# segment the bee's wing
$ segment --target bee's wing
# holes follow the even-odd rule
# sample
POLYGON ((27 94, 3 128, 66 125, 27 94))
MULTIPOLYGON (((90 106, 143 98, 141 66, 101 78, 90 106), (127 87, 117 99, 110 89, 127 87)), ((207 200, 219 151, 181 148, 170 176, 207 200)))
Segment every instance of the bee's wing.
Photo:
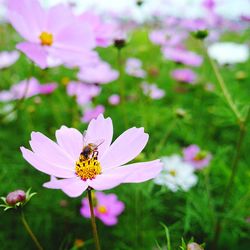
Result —
POLYGON ((97 148, 105 141, 102 137, 102 139, 99 139, 93 142, 89 143, 93 148, 97 148))

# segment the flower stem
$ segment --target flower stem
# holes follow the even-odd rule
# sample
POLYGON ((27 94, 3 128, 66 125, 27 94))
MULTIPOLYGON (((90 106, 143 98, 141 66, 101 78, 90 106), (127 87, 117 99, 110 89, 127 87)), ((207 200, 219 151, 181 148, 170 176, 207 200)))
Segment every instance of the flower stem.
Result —
MULTIPOLYGON (((246 117, 243 120, 241 125, 240 126, 239 137, 236 145, 236 149, 234 157, 232 162, 231 173, 228 183, 225 190, 223 199, 222 208, 222 212, 225 211, 228 205, 229 200, 235 177, 237 173, 239 160, 240 160, 240 155, 242 146, 246 133, 246 125, 250 117, 250 107, 249 105, 246 117)), ((217 246, 222 228, 223 218, 218 218, 215 227, 215 231, 212 250, 213 249, 217 249, 217 246)))
POLYGON ((240 123, 242 122, 242 117, 237 107, 233 101, 230 93, 220 72, 217 65, 209 55, 206 48, 205 48, 203 44, 202 43, 202 48, 205 53, 205 54, 208 59, 211 66, 222 91, 222 93, 229 107, 232 111, 240 123))
POLYGON ((32 231, 29 225, 26 220, 22 209, 21 214, 21 220, 26 230, 32 239, 35 244, 37 248, 37 249, 42 250, 43 250, 43 249, 36 237, 32 231))
POLYGON ((100 250, 101 249, 100 246, 98 234, 97 229, 95 218, 93 206, 92 193, 92 189, 90 188, 87 189, 89 203, 91 215, 91 221, 93 234, 96 248, 96 250, 100 250))
POLYGON ((121 106, 123 115, 124 123, 127 129, 128 125, 128 122, 127 115, 125 107, 126 98, 125 93, 125 86, 124 79, 123 75, 124 75, 122 59, 121 51, 122 49, 120 48, 118 49, 117 50, 117 61, 119 72, 119 82, 120 88, 121 106))

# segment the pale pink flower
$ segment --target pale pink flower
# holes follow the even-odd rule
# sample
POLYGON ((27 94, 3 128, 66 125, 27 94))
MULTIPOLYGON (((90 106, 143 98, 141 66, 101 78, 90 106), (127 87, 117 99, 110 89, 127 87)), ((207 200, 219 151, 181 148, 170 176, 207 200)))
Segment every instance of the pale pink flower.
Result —
POLYGON ((163 54, 166 59, 174 61, 174 62, 183 64, 191 66, 197 67, 201 65, 203 61, 203 58, 199 55, 193 52, 185 50, 186 49, 174 48, 170 47, 166 47, 162 49, 163 53, 163 54))
POLYGON ((57 5, 46 10, 41 7, 38 0, 8 0, 8 17, 10 22, 17 31, 26 41, 19 43, 16 47, 24 53, 41 68, 45 68, 49 66, 51 61, 53 66, 64 63, 69 63, 75 61, 75 55, 81 56, 83 60, 88 60, 91 54, 91 51, 96 45, 94 34, 87 23, 80 22, 73 14, 69 6, 63 5, 57 5))
POLYGON ((148 96, 152 99, 160 99, 164 97, 165 95, 165 91, 159 88, 158 87, 156 84, 149 84, 145 82, 144 81, 141 85, 142 89, 144 94, 148 96))
POLYGON ((120 102, 120 96, 116 94, 111 95, 108 99, 108 102, 112 105, 114 106, 119 104, 120 102))
POLYGON ((98 117, 98 115, 103 114, 105 111, 105 107, 102 105, 97 105, 96 107, 92 108, 93 107, 87 108, 85 108, 83 117, 81 119, 82 122, 87 123, 91 121, 93 119, 98 117))
POLYGON ((4 51, 0 53, 0 69, 6 68, 11 66, 12 65, 18 60, 20 55, 19 52, 15 51, 4 51))
POLYGON ((22 155, 32 166, 42 172, 52 176, 51 181, 44 184, 45 188, 60 189, 68 195, 72 197, 80 196, 88 187, 98 190, 104 190, 113 188, 122 183, 136 183, 143 182, 156 177, 162 168, 162 163, 158 160, 147 162, 135 163, 124 165, 132 160, 139 155, 147 143, 149 136, 145 133, 143 128, 130 128, 121 135, 111 144, 113 133, 113 126, 111 118, 105 118, 100 114, 98 118, 91 121, 83 138, 83 134, 76 129, 63 126, 56 132, 56 137, 57 143, 52 141, 44 135, 38 132, 32 132, 30 144, 33 151, 27 149, 21 146, 22 155), (97 160, 92 154, 87 160, 82 160, 82 155, 80 155, 84 147, 91 143, 99 143, 97 160))
POLYGON ((77 103, 80 105, 84 105, 88 103, 92 100, 92 98, 97 96, 100 94, 101 90, 102 89, 98 86, 91 84, 85 84, 80 82, 76 82, 72 81, 73 82, 69 82, 67 86, 67 94, 70 96, 75 96, 76 98, 77 103))
MULTIPOLYGON (((112 226, 118 223, 118 217, 124 210, 125 206, 123 202, 118 200, 118 199, 117 195, 113 194, 106 194, 102 192, 95 192, 93 196, 94 196, 94 212, 95 216, 101 220, 104 224, 108 226, 112 226)), ((89 205, 88 198, 84 198, 83 200, 82 198, 82 206, 80 210, 81 215, 86 218, 91 218, 90 209, 89 205)))
POLYGON ((3 102, 15 100, 23 98, 29 98, 36 95, 43 94, 49 94, 53 92, 57 87, 57 84, 55 83, 40 84, 37 79, 33 78, 25 80, 24 80, 19 83, 16 84, 11 87, 10 90, 5 90, 0 92, 0 101, 4 101, 3 102))
POLYGON ((79 16, 81 22, 88 23, 89 26, 93 28, 92 29, 94 32, 95 37, 97 46, 104 47, 106 47, 112 44, 113 43, 115 27, 114 24, 106 22, 101 19, 101 17, 90 11, 87 11, 85 12, 79 16))
POLYGON ((134 76, 140 78, 144 78, 146 76, 146 72, 142 69, 142 64, 141 60, 140 60, 136 58, 130 58, 128 59, 127 59, 126 63, 125 70, 128 75, 134 76))
POLYGON ((80 67, 80 70, 77 75, 80 80, 86 83, 92 84, 94 83, 101 84, 105 84, 113 81, 117 79, 119 75, 119 73, 115 70, 112 69, 109 64, 103 61, 99 61, 95 64, 91 65, 87 65, 80 67))
POLYGON ((177 69, 172 71, 171 74, 172 78, 178 81, 183 83, 187 83, 194 84, 197 78, 197 76, 195 72, 190 69, 189 69, 183 68, 185 69, 177 69))
POLYGON ((199 146, 193 144, 183 149, 184 161, 188 162, 189 163, 196 169, 201 169, 209 165, 210 161, 212 158, 211 154, 205 151, 202 151, 199 147, 199 146))

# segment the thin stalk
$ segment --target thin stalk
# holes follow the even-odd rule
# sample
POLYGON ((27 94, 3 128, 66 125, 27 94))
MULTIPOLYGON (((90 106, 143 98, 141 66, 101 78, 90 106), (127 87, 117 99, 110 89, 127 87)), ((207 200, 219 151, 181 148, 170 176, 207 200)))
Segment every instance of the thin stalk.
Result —
POLYGON ((240 123, 242 122, 242 118, 240 113, 237 107, 233 101, 230 93, 220 72, 217 65, 212 59, 209 55, 206 48, 205 48, 203 44, 201 44, 202 48, 206 55, 214 72, 214 73, 222 91, 224 97, 229 107, 232 111, 240 123))
POLYGON ((97 229, 95 218, 94 211, 92 196, 92 190, 91 188, 87 188, 89 189, 87 190, 89 203, 91 215, 91 222, 93 234, 96 248, 96 250, 100 250, 101 249, 100 246, 98 234, 97 229))
POLYGON ((42 250, 43 250, 42 246, 41 245, 34 234, 26 220, 24 214, 22 210, 21 212, 21 220, 26 230, 35 244, 37 248, 37 249, 42 250))
POLYGON ((122 49, 117 49, 117 61, 119 73, 119 80, 120 90, 121 104, 123 116, 125 126, 128 127, 128 122, 127 115, 125 107, 126 96, 125 95, 125 86, 124 79, 123 74, 124 76, 123 67, 121 52, 122 49))
MULTIPOLYGON (((228 205, 229 200, 232 188, 234 184, 234 180, 237 174, 238 166, 240 165, 238 165, 240 158, 241 150, 246 133, 246 125, 249 119, 250 115, 250 107, 248 107, 248 111, 246 116, 243 120, 240 126, 240 131, 238 141, 237 141, 235 154, 232 163, 232 169, 230 177, 224 193, 222 208, 222 211, 225 211, 228 205)), ((213 242, 213 249, 216 249, 222 228, 223 219, 219 218, 215 226, 215 234, 213 242)))

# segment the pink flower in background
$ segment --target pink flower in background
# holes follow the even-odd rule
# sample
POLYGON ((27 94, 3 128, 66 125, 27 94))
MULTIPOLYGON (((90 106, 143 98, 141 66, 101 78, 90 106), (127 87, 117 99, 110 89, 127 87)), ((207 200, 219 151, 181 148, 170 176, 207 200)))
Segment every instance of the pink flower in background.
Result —
POLYGON ((2 51, 4 52, 0 52, 0 69, 6 68, 12 65, 18 60, 20 55, 19 52, 15 51, 2 51))
POLYGON ((119 104, 120 102, 120 96, 118 94, 114 94, 112 95, 108 98, 108 102, 112 105, 114 106, 119 104))
POLYGON ((165 91, 159 88, 158 87, 156 84, 149 84, 145 82, 144 81, 141 85, 142 89, 144 94, 148 96, 152 99, 160 99, 164 97, 165 95, 165 91))
POLYGON ((57 84, 55 83, 40 84, 37 79, 33 78, 32 78, 28 80, 24 80, 19 83, 12 86, 10 90, 5 90, 0 92, 0 101, 4 101, 3 102, 15 100, 23 98, 28 98, 36 95, 43 94, 49 94, 53 92, 57 87, 57 84))
POLYGON ((194 72, 190 69, 176 69, 171 72, 171 77, 177 81, 181 82, 186 83, 194 84, 197 78, 197 76, 195 72, 194 72))
POLYGON ((119 73, 115 70, 112 69, 109 64, 103 61, 99 61, 99 62, 93 65, 86 65, 81 67, 79 72, 78 75, 77 75, 80 80, 86 83, 92 84, 94 83, 101 84, 105 84, 113 81, 117 79, 119 75, 119 73))
POLYGON ((203 61, 203 58, 197 54, 193 52, 178 48, 166 47, 164 48, 163 49, 163 54, 166 59, 171 60, 177 63, 179 63, 191 66, 197 67, 201 65, 203 61))
POLYGON ((216 5, 216 1, 214 0, 203 0, 202 3, 203 7, 210 11, 213 11, 215 9, 216 5))
POLYGON ((129 58, 128 60, 127 58, 125 69, 126 73, 129 75, 141 78, 144 78, 146 76, 146 72, 140 67, 142 67, 142 63, 141 60, 140 60, 136 58, 129 58))
POLYGON ((81 119, 82 122, 87 123, 91 121, 93 119, 98 117, 98 115, 103 114, 105 110, 105 107, 102 105, 97 105, 96 107, 92 108, 87 108, 84 110, 84 114, 82 118, 81 119))
POLYGON ((199 147, 199 146, 193 144, 193 145, 188 146, 188 147, 183 149, 184 161, 188 162, 189 163, 196 169, 201 169, 209 165, 210 161, 212 158, 211 154, 205 151, 202 151, 199 147))
POLYGON ((111 144, 113 135, 113 126, 111 118, 104 118, 102 114, 95 119, 91 120, 84 135, 76 129, 63 126, 56 132, 56 136, 57 144, 44 135, 38 132, 32 132, 31 136, 30 145, 33 151, 27 149, 21 146, 22 155, 32 166, 42 172, 52 176, 50 182, 45 183, 44 187, 55 189, 60 189, 71 197, 75 197, 79 196, 89 187, 99 191, 113 188, 122 183, 137 183, 149 180, 157 176, 162 168, 162 164, 159 160, 123 165, 132 160, 139 155, 147 143, 149 136, 145 133, 143 128, 130 128, 121 135, 111 144), (83 148, 90 144, 96 144, 100 144, 97 149, 99 156, 89 155, 88 159, 83 158, 83 148))
POLYGON ((79 105, 84 105, 88 103, 92 100, 92 98, 97 96, 100 94, 101 90, 101 89, 99 86, 81 83, 82 82, 77 82, 71 81, 73 82, 69 82, 67 86, 67 94, 70 96, 76 96, 76 100, 79 105))
MULTIPOLYGON (((118 217, 124 210, 125 206, 123 202, 119 201, 117 195, 113 194, 106 194, 102 192, 95 192, 94 195, 94 212, 95 216, 101 220, 104 224, 108 226, 112 226, 118 223, 118 217)), ((80 210, 81 215, 86 218, 91 218, 90 210, 89 205, 88 198, 84 198, 83 200, 82 198, 82 206, 80 210)))
POLYGON ((114 24, 108 23, 101 20, 100 16, 99 16, 94 13, 90 11, 87 11, 85 12, 79 16, 81 22, 89 23, 87 24, 91 27, 94 32, 95 37, 97 46, 104 47, 106 47, 112 44, 113 43, 114 33, 115 28, 114 24))
POLYGON ((45 68, 49 66, 51 61, 53 66, 54 66, 56 60, 56 64, 72 62, 74 61, 75 54, 82 55, 83 60, 87 60, 96 44, 94 34, 88 25, 84 23, 80 23, 72 13, 70 7, 62 5, 58 5, 46 10, 41 7, 38 0, 9 0, 8 5, 8 17, 12 25, 17 31, 26 41, 19 43, 16 47, 24 53, 41 68, 45 68))
POLYGON ((171 30, 167 29, 169 30, 153 30, 149 35, 150 40, 155 44, 160 45, 174 46, 178 46, 187 38, 188 34, 184 31, 180 32, 176 32, 176 30, 171 30))

